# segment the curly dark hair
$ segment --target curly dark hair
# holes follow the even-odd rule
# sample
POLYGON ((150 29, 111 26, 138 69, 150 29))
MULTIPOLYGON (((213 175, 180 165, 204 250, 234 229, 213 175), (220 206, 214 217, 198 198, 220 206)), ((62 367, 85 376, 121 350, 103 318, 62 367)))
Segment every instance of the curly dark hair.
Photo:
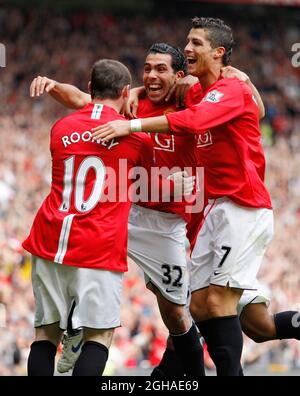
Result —
POLYGON ((232 53, 234 42, 232 30, 224 21, 218 18, 204 17, 194 17, 192 20, 192 28, 198 29, 196 28, 204 29, 207 34, 207 38, 210 42, 212 48, 223 47, 225 48, 225 53, 222 59, 223 65, 226 66, 229 64, 232 53))
POLYGON ((184 72, 184 76, 188 74, 188 68, 186 59, 182 51, 177 47, 175 47, 166 43, 155 43, 149 48, 147 56, 148 55, 152 53, 169 54, 172 58, 172 67, 175 72, 182 71, 184 72))

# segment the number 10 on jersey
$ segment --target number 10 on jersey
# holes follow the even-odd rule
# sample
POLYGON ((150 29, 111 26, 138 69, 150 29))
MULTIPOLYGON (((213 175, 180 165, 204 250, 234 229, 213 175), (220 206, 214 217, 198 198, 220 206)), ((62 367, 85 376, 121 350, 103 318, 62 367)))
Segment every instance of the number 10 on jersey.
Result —
POLYGON ((106 172, 105 167, 102 161, 99 157, 93 156, 86 157, 79 166, 74 178, 74 172, 75 156, 72 156, 64 161, 64 186, 62 196, 62 203, 59 210, 63 212, 68 212, 70 208, 71 195, 74 191, 74 204, 77 211, 81 213, 84 213, 93 209, 99 201, 101 197, 104 185, 106 172), (84 200, 84 191, 85 193, 86 180, 88 173, 92 168, 95 172, 95 179, 93 189, 87 200, 84 200))

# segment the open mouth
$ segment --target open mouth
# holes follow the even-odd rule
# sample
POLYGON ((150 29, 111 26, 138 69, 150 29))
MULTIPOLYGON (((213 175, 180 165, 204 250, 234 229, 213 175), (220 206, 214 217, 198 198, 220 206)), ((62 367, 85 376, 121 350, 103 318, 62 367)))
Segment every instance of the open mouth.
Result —
POLYGON ((160 91, 162 88, 162 86, 157 84, 150 84, 152 85, 148 85, 148 90, 149 92, 154 93, 160 91))
POLYGON ((196 59, 195 58, 191 58, 189 57, 188 56, 187 61, 189 65, 194 64, 196 63, 196 59))

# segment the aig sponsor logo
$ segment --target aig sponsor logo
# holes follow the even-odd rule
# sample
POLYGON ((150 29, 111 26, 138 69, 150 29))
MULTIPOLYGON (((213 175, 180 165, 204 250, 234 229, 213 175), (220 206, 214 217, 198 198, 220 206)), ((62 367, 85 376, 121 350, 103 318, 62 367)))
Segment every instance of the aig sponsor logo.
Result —
POLYGON ((158 133, 156 133, 154 139, 155 142, 154 147, 155 150, 161 150, 170 152, 174 152, 175 150, 175 142, 174 135, 170 135, 166 137, 158 133))
POLYGON ((210 130, 206 130, 208 131, 203 132, 198 135, 197 146, 198 147, 205 147, 211 145, 212 145, 212 136, 210 130))

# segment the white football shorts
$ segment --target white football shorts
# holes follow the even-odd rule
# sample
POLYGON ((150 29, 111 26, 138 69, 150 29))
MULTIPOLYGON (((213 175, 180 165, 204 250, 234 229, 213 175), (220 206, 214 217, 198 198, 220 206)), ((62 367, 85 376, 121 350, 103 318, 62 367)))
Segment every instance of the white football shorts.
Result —
POLYGON ((71 266, 62 265, 33 256, 32 259, 32 283, 36 306, 34 326, 38 327, 58 322, 61 329, 65 330, 67 327, 68 316, 74 300, 76 304, 72 318, 72 327, 75 329, 82 327, 98 329, 106 329, 115 328, 120 326, 120 304, 122 292, 122 287, 123 273, 98 269, 82 268, 71 266))
POLYGON ((261 283, 257 280, 255 283, 256 290, 244 290, 243 294, 239 301, 237 308, 238 317, 239 316, 240 316, 243 310, 247 305, 251 304, 255 304, 262 303, 266 305, 266 307, 268 307, 270 303, 271 296, 271 292, 269 288, 265 285, 261 283))
POLYGON ((136 205, 132 205, 129 218, 128 229, 128 256, 143 270, 147 287, 151 290, 151 285, 156 286, 164 297, 168 300, 179 305, 185 305, 187 301, 188 284, 187 263, 187 259, 185 246, 186 224, 184 220, 175 214, 157 211, 136 205))
POLYGON ((259 209, 242 207, 236 204, 227 198, 222 198, 215 200, 210 200, 205 210, 205 221, 199 232, 191 257, 192 262, 191 275, 191 292, 207 287, 211 284, 216 285, 244 289, 254 289, 258 271, 260 267, 265 251, 273 236, 273 210, 264 208, 259 209))

